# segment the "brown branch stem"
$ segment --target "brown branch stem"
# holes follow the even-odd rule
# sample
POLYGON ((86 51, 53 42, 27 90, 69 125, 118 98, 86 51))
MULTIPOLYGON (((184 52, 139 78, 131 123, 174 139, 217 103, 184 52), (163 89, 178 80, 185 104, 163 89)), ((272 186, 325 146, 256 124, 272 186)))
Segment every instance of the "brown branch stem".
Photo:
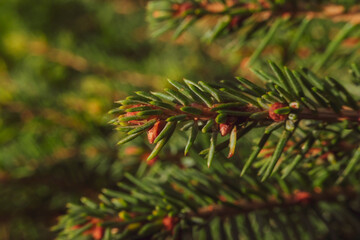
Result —
POLYGON ((348 120, 352 122, 359 122, 360 118, 360 113, 359 111, 351 110, 342 110, 338 113, 335 113, 333 110, 329 109, 320 109, 319 108, 317 112, 312 112, 306 109, 304 110, 298 114, 299 119, 321 120, 325 122, 337 122, 345 120, 348 120))
MULTIPOLYGON (((291 5, 282 7, 273 11, 272 9, 264 8, 260 5, 256 4, 249 4, 245 5, 243 4, 240 8, 248 8, 253 17, 259 21, 267 20, 273 17, 281 17, 285 18, 292 17, 302 17, 310 19, 315 18, 324 19, 328 19, 334 22, 349 22, 355 24, 360 24, 360 6, 355 6, 347 10, 342 5, 328 4, 311 8, 307 7, 301 7, 295 8, 291 5)), ((228 7, 222 4, 218 3, 205 3, 204 7, 208 13, 213 14, 218 14, 227 13, 229 9, 233 8, 235 9, 240 6, 237 4, 228 4, 228 7)))
POLYGON ((351 187, 335 187, 330 189, 322 191, 318 189, 312 192, 303 192, 299 191, 287 196, 283 196, 283 200, 277 200, 273 199, 265 202, 256 201, 250 202, 235 202, 233 207, 226 205, 215 204, 200 208, 197 212, 189 212, 186 217, 200 217, 206 219, 210 219, 214 217, 225 217, 248 213, 259 210, 270 210, 276 208, 287 208, 299 205, 308 205, 315 204, 319 202, 336 202, 339 200, 339 196, 345 196, 346 199, 351 199, 357 196, 358 193, 351 187))

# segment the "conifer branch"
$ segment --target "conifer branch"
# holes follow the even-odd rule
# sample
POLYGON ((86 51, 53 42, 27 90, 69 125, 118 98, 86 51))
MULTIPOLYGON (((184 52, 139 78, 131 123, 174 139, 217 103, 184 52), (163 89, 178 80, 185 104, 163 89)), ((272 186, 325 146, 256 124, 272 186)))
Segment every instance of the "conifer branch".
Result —
MULTIPOLYGON (((188 153, 191 147, 196 141, 196 136, 200 132, 204 134, 211 134, 210 147, 202 150, 200 154, 205 156, 210 167, 214 155, 228 146, 230 150, 227 157, 233 157, 238 140, 254 128, 265 127, 265 132, 257 147, 252 153, 244 166, 242 175, 253 165, 259 154, 271 136, 280 128, 283 132, 271 156, 272 158, 258 172, 265 180, 277 171, 280 163, 286 170, 287 161, 282 161, 284 150, 289 142, 299 138, 298 133, 303 132, 304 137, 300 137, 299 144, 315 144, 311 139, 313 130, 326 131, 326 127, 347 124, 347 128, 357 131, 359 123, 360 115, 358 102, 354 98, 341 84, 334 79, 330 78, 321 79, 307 69, 299 71, 292 71, 287 68, 282 68, 271 62, 269 63, 274 75, 259 71, 255 72, 265 80, 266 87, 259 86, 244 78, 237 78, 237 82, 214 84, 184 80, 185 84, 168 80, 176 89, 165 89, 166 93, 158 93, 136 92, 137 96, 131 96, 119 102, 122 106, 112 111, 121 113, 112 123, 116 125, 118 130, 127 132, 128 136, 121 140, 118 144, 123 144, 137 137, 146 132, 150 144, 157 144, 147 160, 150 160, 157 156, 179 126, 183 126, 181 130, 190 131, 185 153, 188 153), (217 134, 224 136, 228 139, 217 144, 217 134)), ((306 156, 306 151, 298 155, 298 161, 306 156)), ((287 156, 293 156, 294 152, 287 152, 287 156)), ((357 144, 351 151, 354 152, 357 144)), ((290 174, 289 170, 284 176, 290 174)))
MULTIPOLYGON (((311 184, 318 175, 302 175, 298 173, 296 177, 284 182, 278 178, 269 183, 263 183, 255 181, 250 174, 244 179, 240 179, 237 173, 241 170, 232 164, 228 164, 226 168, 195 170, 197 169, 182 169, 171 167, 164 167, 160 179, 156 176, 148 176, 143 179, 137 179, 129 175, 127 177, 133 183, 129 184, 122 183, 118 185, 123 190, 105 190, 99 197, 101 202, 97 204, 87 199, 82 199, 82 205, 70 205, 68 214, 62 217, 59 223, 53 230, 62 231, 57 239, 67 239, 82 235, 85 236, 92 235, 94 239, 135 239, 162 238, 182 239, 197 238, 203 233, 216 226, 226 229, 242 223, 250 217, 262 222, 262 227, 279 239, 287 239, 283 236, 285 229, 292 229, 290 219, 298 214, 302 213, 302 220, 297 222, 298 228, 305 237, 307 233, 307 222, 315 225, 314 229, 318 235, 325 235, 330 234, 331 228, 340 235, 342 230, 336 226, 342 219, 337 218, 336 209, 341 208, 348 212, 348 220, 353 223, 349 227, 356 227, 355 223, 359 221, 357 204, 346 210, 346 203, 357 202, 359 191, 347 185, 358 181, 353 177, 351 183, 347 181, 340 187, 327 187, 325 182, 315 187, 311 184), (327 230, 319 230, 318 225, 324 224, 322 214, 326 215, 332 219, 325 223, 327 230), (270 227, 275 219, 268 214, 275 214, 286 221, 276 222, 276 228, 270 227), (320 208, 323 213, 319 215, 316 213, 320 208)), ((248 224, 246 229, 235 227, 239 232, 230 234, 219 230, 208 234, 219 239, 237 239, 251 235, 252 224, 248 224)), ((262 230, 253 234, 259 237, 266 239, 262 230)), ((328 176, 325 181, 330 184, 332 178, 328 176)), ((290 235, 297 234, 291 231, 290 235)))
POLYGON ((251 202, 241 202, 241 200, 237 203, 235 203, 236 207, 231 207, 224 205, 220 205, 218 204, 206 206, 199 209, 195 212, 191 212, 186 215, 189 217, 200 217, 206 219, 210 219, 216 217, 224 217, 235 216, 241 214, 245 214, 256 211, 265 210, 270 210, 276 208, 290 208, 296 206, 302 206, 316 204, 320 202, 328 202, 326 203, 336 202, 340 196, 344 196, 348 199, 355 198, 357 194, 352 187, 347 187, 337 187, 332 189, 326 189, 325 191, 321 191, 318 189, 314 189, 317 191, 310 192, 296 191, 292 194, 283 196, 281 201, 273 199, 269 199, 268 202, 257 201, 251 202))
POLYGON ((213 29, 205 37, 206 41, 211 41, 223 34, 230 33, 250 24, 255 24, 249 34, 253 34, 253 31, 258 31, 266 27, 264 23, 272 22, 276 19, 284 19, 284 20, 300 18, 305 19, 324 19, 336 22, 347 22, 355 25, 360 23, 360 10, 355 2, 342 5, 338 3, 334 4, 324 1, 311 2, 305 1, 293 1, 289 0, 280 2, 266 1, 268 0, 248 3, 244 3, 235 0, 225 1, 220 0, 216 1, 195 1, 187 0, 183 1, 161 0, 154 0, 149 2, 148 7, 148 18, 153 29, 153 34, 158 35, 175 28, 174 38, 176 38, 196 22, 201 19, 215 16, 218 18, 213 25, 213 29), (256 25, 259 23, 264 26, 256 25))

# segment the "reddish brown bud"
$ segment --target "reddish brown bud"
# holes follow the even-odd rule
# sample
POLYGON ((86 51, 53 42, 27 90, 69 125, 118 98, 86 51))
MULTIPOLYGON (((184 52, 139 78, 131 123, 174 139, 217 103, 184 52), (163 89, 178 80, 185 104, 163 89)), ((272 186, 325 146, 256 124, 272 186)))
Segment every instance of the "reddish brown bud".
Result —
POLYGON ((231 117, 226 120, 226 123, 223 123, 219 124, 219 128, 220 130, 221 136, 224 136, 230 133, 233 127, 236 120, 236 119, 237 118, 231 117))
POLYGON ((192 3, 188 2, 180 4, 174 4, 172 8, 174 9, 172 10, 175 10, 174 16, 179 16, 183 15, 186 11, 191 9, 195 7, 194 6, 192 3))
POLYGON ((125 155, 129 156, 133 156, 140 155, 143 151, 143 149, 137 146, 128 146, 130 147, 126 147, 124 151, 125 155))
POLYGON ((221 136, 224 136, 230 133, 233 126, 233 125, 228 124, 224 123, 223 123, 219 125, 221 136))
POLYGON ((158 160, 158 156, 157 156, 152 159, 148 161, 147 160, 148 156, 149 158, 150 153, 144 153, 141 157, 141 159, 147 162, 147 165, 151 166, 158 160))
POLYGON ((218 197, 220 201, 226 202, 227 200, 225 196, 221 195, 218 196, 218 197))
POLYGON ((148 140, 151 145, 152 143, 153 145, 154 141, 164 127, 165 125, 165 121, 162 121, 160 120, 156 122, 153 127, 148 130, 147 133, 148 140))
MULTIPOLYGON (((135 125, 139 125, 143 124, 143 121, 141 120, 131 120, 127 122, 130 124, 135 125)), ((127 113, 123 115, 123 117, 127 117, 134 116, 138 113, 138 111, 136 112, 127 112, 127 113)), ((142 104, 134 104, 136 105, 132 105, 127 108, 133 108, 145 106, 142 104)))
POLYGON ((320 187, 315 187, 314 190, 314 192, 319 194, 320 192, 321 194, 322 190, 320 187))
MULTIPOLYGON (((88 235, 92 235, 93 239, 98 240, 102 239, 102 238, 104 234, 104 228, 98 224, 102 221, 100 219, 91 217, 88 217, 89 220, 88 223, 92 223, 93 225, 91 228, 83 232, 82 235, 86 236, 88 235)), ((76 225, 72 227, 73 230, 78 229, 84 226, 85 225, 76 225)))
POLYGON ((298 191, 300 192, 296 192, 294 196, 294 199, 299 202, 304 203, 306 204, 310 202, 311 198, 311 194, 308 192, 298 191))
POLYGON ((101 240, 103 238, 104 232, 104 228, 100 226, 96 225, 97 226, 94 226, 92 231, 92 235, 95 240, 101 240))
POLYGON ((71 227, 72 230, 76 230, 82 227, 82 226, 78 224, 79 225, 75 225, 71 227))
POLYGON ((260 0, 258 1, 263 8, 270 8, 271 6, 269 2, 265 0, 260 0))
POLYGON ((283 103, 275 102, 277 103, 272 104, 269 110, 269 117, 275 121, 278 122, 278 121, 282 121, 286 120, 288 115, 284 114, 278 114, 274 112, 275 110, 281 108, 289 106, 283 103))
POLYGON ((164 217, 162 222, 164 226, 165 229, 169 231, 172 231, 175 226, 179 220, 178 218, 174 217, 167 216, 165 217, 164 217))
POLYGON ((233 30, 239 27, 243 24, 244 18, 240 16, 234 16, 231 20, 228 26, 229 30, 233 30))
POLYGON ((325 153, 320 156, 318 157, 323 160, 327 160, 330 154, 333 154, 331 152, 327 152, 325 153))

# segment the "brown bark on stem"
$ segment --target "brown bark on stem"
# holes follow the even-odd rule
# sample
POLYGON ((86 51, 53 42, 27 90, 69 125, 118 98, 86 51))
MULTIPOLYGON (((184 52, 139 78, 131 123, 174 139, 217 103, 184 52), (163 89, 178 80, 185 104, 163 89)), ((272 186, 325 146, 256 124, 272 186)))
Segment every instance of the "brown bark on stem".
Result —
POLYGON ((283 196, 284 201, 275 200, 271 200, 264 202, 244 202, 234 203, 234 207, 230 207, 229 205, 221 205, 217 204, 211 205, 201 208, 196 212, 191 212, 186 215, 189 217, 199 217, 207 219, 210 219, 214 217, 225 217, 248 213, 259 210, 270 210, 276 208, 285 208, 292 207, 298 205, 307 205, 314 204, 320 202, 337 202, 340 196, 345 196, 346 199, 352 199, 357 196, 357 192, 351 187, 346 187, 342 188, 338 187, 335 187, 330 189, 322 191, 317 189, 317 191, 309 192, 296 192, 291 195, 283 196))
POLYGON ((335 113, 333 110, 329 109, 318 109, 318 112, 310 112, 312 111, 305 109, 307 110, 304 110, 298 114, 298 118, 301 119, 321 120, 325 122, 337 122, 345 120, 348 120, 352 122, 359 122, 360 116, 360 112, 353 110, 343 110, 339 113, 335 113))

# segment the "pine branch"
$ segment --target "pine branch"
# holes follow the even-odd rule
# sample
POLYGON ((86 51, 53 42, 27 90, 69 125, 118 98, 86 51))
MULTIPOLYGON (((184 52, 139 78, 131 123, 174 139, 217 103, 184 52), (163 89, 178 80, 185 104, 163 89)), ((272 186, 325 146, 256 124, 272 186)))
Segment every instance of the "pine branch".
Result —
MULTIPOLYGON (((179 127, 190 132, 185 150, 186 155, 196 141, 196 136, 201 133, 210 135, 210 147, 199 152, 207 158, 208 166, 211 165, 214 155, 228 146, 229 150, 228 158, 233 156, 239 139, 252 130, 261 127, 266 129, 256 148, 252 153, 244 166, 242 175, 253 165, 259 154, 269 140, 270 136, 276 134, 278 129, 283 129, 283 133, 278 139, 270 160, 259 171, 264 181, 273 174, 279 167, 293 169, 296 164, 283 161, 283 154, 290 141, 298 142, 297 148, 302 145, 306 149, 299 153, 295 147, 285 155, 285 159, 298 153, 297 161, 304 159, 314 143, 314 131, 324 132, 332 131, 338 136, 342 135, 341 130, 343 125, 355 132, 359 131, 358 126, 360 115, 358 102, 354 98, 339 82, 331 78, 320 79, 313 73, 306 69, 299 71, 292 71, 287 68, 281 68, 270 62, 273 74, 268 74, 261 71, 254 71, 266 82, 266 87, 259 86, 244 78, 237 78, 237 82, 214 84, 184 80, 185 84, 170 80, 169 81, 176 89, 166 89, 165 93, 149 92, 136 92, 137 96, 131 96, 119 102, 122 106, 112 111, 121 114, 111 122, 116 125, 118 130, 126 132, 128 136, 118 142, 122 145, 146 132, 150 144, 156 144, 153 152, 149 155, 148 160, 156 157, 179 127), (218 143, 217 138, 219 134, 228 139, 218 143)), ((349 153, 355 154, 359 137, 355 135, 343 142, 356 142, 349 153)), ((348 157, 348 152, 341 152, 340 158, 348 157)), ((287 171, 286 176, 292 171, 287 171)))
POLYGON ((355 0, 344 5, 337 3, 333 4, 328 1, 284 1, 280 2, 266 1, 262 1, 247 3, 242 3, 238 1, 183 1, 162 0, 158 1, 154 0, 149 2, 148 7, 148 18, 150 22, 150 26, 154 29, 153 34, 157 36, 171 29, 175 29, 174 38, 178 37, 192 25, 201 19, 212 17, 218 17, 212 29, 205 38, 207 41, 211 41, 220 36, 225 34, 230 33, 252 24, 251 31, 247 32, 250 34, 267 27, 264 22, 272 22, 276 19, 282 19, 286 20, 299 18, 308 19, 326 19, 335 22, 348 22, 356 25, 360 23, 360 12, 355 0), (256 25, 259 23, 264 26, 256 25))
POLYGON ((314 71, 333 65, 340 60, 346 65, 355 58, 354 53, 358 49, 356 32, 360 21, 360 12, 355 0, 345 3, 337 1, 332 2, 326 1, 283 1, 279 2, 269 1, 254 1, 246 4, 240 1, 191 1, 153 0, 148 3, 148 18, 151 31, 154 37, 173 30, 173 39, 177 38, 194 26, 198 26, 197 31, 193 31, 195 36, 207 43, 211 43, 216 39, 225 39, 217 46, 224 49, 241 50, 242 61, 240 66, 252 66, 257 63, 261 54, 269 58, 280 57, 280 61, 287 64, 292 64, 292 61, 306 58, 306 62, 301 63, 312 67, 314 71), (316 32, 324 31, 322 39, 328 38, 328 44, 319 39, 316 32), (334 36, 327 33, 339 32, 334 36), (342 50, 348 52, 339 56, 342 50), (354 44, 348 44, 351 40, 354 44), (338 58, 333 57, 335 54, 338 58))
POLYGON ((299 230, 303 238, 309 233, 307 223, 313 224, 313 229, 318 236, 325 236, 329 234, 340 237, 344 228, 339 227, 344 220, 337 215, 337 210, 348 212, 343 217, 350 222, 348 232, 349 236, 356 236, 356 227, 360 220, 358 206, 350 203, 357 202, 359 191, 351 186, 357 182, 355 176, 345 182, 342 187, 332 187, 326 188, 332 181, 329 175, 321 185, 312 185, 317 175, 304 175, 297 173, 295 178, 291 178, 285 182, 278 178, 268 183, 257 182, 250 174, 245 178, 240 178, 238 174, 240 169, 230 163, 224 168, 196 170, 197 169, 182 169, 171 167, 162 167, 163 171, 157 175, 138 179, 128 175, 131 184, 118 184, 122 190, 106 190, 99 196, 100 204, 96 204, 87 199, 82 199, 83 205, 69 205, 68 215, 63 216, 54 230, 61 231, 57 239, 72 239, 81 235, 85 236, 92 235, 94 239, 164 239, 168 237, 175 239, 201 239, 202 233, 217 239, 237 239, 252 236, 256 238, 266 239, 276 237, 276 239, 286 239, 285 235, 293 236, 299 230), (293 231, 292 219, 301 213, 302 217, 296 221, 297 231, 293 231), (259 224, 260 231, 250 230, 259 224), (275 215, 278 221, 274 229, 275 215), (240 227, 247 221, 246 228, 240 227), (251 222, 256 219, 257 225, 251 222), (316 215, 320 208, 321 214, 316 215), (318 227, 324 224, 326 228, 318 227))
POLYGON ((357 193, 350 187, 346 187, 344 188, 338 188, 328 189, 324 191, 314 192, 306 192, 296 191, 292 194, 282 196, 282 201, 271 199, 267 202, 258 201, 250 202, 240 202, 235 204, 238 209, 234 209, 234 207, 231 207, 217 204, 204 207, 197 210, 197 212, 191 212, 187 215, 190 217, 200 217, 206 219, 217 217, 226 217, 249 213, 255 211, 266 210, 270 210, 276 208, 290 208, 296 206, 302 205, 315 204, 321 202, 336 202, 339 196, 346 196, 346 198, 351 199, 355 197, 357 193))

